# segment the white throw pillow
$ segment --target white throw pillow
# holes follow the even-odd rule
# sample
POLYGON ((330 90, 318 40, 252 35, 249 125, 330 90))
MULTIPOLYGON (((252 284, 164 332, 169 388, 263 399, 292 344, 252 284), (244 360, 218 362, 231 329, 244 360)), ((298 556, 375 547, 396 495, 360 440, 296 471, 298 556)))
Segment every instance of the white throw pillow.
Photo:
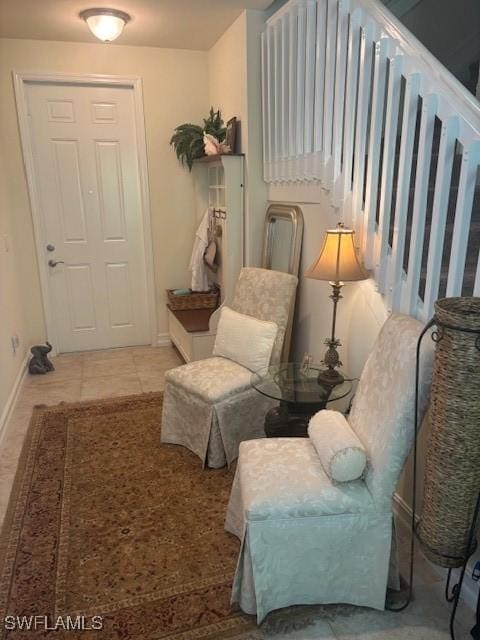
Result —
POLYGON ((355 480, 361 477, 367 464, 367 456, 363 445, 342 414, 336 411, 322 410, 313 416, 309 423, 308 432, 311 442, 315 448, 325 472, 332 480, 343 482, 355 480))
POLYGON ((217 329, 217 333, 213 351, 213 356, 220 356, 234 361, 252 371, 256 371, 269 366, 272 352, 278 329, 277 323, 260 320, 237 312, 224 305, 221 311, 217 329))

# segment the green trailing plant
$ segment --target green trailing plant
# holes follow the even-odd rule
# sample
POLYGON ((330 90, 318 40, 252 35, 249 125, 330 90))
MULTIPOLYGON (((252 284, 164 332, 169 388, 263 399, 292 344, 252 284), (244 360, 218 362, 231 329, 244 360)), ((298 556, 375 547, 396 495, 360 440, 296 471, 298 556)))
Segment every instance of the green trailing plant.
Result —
POLYGON ((220 142, 224 141, 226 133, 226 129, 219 110, 215 111, 212 106, 208 117, 203 120, 203 126, 188 123, 182 124, 176 127, 170 141, 170 143, 174 148, 178 160, 191 171, 195 159, 205 156, 203 137, 204 133, 212 135, 220 142))

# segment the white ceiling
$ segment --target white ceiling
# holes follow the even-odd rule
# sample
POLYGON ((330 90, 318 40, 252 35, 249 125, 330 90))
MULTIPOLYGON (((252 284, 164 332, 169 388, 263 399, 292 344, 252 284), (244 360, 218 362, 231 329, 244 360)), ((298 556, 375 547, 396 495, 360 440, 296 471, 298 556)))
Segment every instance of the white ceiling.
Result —
POLYGON ((102 7, 120 9, 130 14, 132 19, 126 26, 124 32, 114 44, 101 46, 112 46, 116 44, 205 50, 209 49, 245 8, 264 10, 271 4, 272 0, 58 0, 0 0, 0 37, 83 42, 98 42, 78 15, 80 11, 93 7, 102 7))

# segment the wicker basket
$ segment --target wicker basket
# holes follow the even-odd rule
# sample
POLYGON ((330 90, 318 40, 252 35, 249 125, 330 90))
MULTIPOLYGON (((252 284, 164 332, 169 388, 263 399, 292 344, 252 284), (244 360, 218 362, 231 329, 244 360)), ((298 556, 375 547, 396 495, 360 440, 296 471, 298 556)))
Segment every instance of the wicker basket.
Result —
POLYGON ((218 306, 220 290, 217 288, 209 292, 192 292, 187 295, 174 295, 173 290, 167 290, 168 303, 171 309, 175 311, 180 310, 209 309, 215 308, 218 306))
POLYGON ((419 539, 426 556, 437 565, 448 568, 459 567, 474 549, 468 549, 468 538, 477 498, 480 488, 480 334, 475 332, 480 330, 480 298, 444 298, 435 303, 435 318, 438 330, 433 334, 436 344, 430 410, 430 432, 427 447, 425 479, 422 515, 418 530, 419 539))

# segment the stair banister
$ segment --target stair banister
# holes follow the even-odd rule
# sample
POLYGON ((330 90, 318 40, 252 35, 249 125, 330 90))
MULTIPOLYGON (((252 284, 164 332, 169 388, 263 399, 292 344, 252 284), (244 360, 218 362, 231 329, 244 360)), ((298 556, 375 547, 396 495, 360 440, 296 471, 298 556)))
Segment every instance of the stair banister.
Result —
POLYGON ((440 63, 438 59, 378 0, 355 0, 355 6, 362 7, 366 14, 370 15, 372 19, 376 21, 382 30, 392 38, 398 41, 399 48, 412 59, 412 63, 428 82, 434 84, 437 88, 440 84, 445 95, 456 107, 461 117, 472 124, 476 123, 476 133, 480 135, 480 104, 476 99, 450 71, 440 63))
POLYGON ((382 170, 382 177, 379 208, 379 235, 381 240, 378 244, 375 259, 375 274, 379 292, 385 295, 387 283, 387 272, 389 247, 388 242, 392 208, 392 201, 395 163, 400 101, 402 72, 404 59, 401 54, 391 59, 390 65, 387 98, 387 106, 385 118, 385 129, 382 170))
POLYGON ((472 204, 477 201, 480 129, 480 104, 378 0, 291 0, 268 20, 262 40, 264 180, 279 184, 315 182, 330 194, 330 202, 338 216, 355 229, 363 256, 389 309, 402 311, 424 319, 431 315, 433 303, 440 293, 457 294, 467 289, 478 294, 480 287, 480 266, 472 267, 472 254, 479 249, 468 226, 480 225, 480 204, 472 219, 472 204))
POLYGON ((462 162, 456 207, 449 268, 446 295, 451 296, 457 296, 461 295, 470 227, 472 208, 474 198, 478 167, 480 163, 480 141, 476 141, 468 148, 463 151, 462 162))
POLYGON ((431 155, 435 121, 438 105, 438 97, 431 94, 424 97, 422 108, 418 148, 418 155, 416 169, 416 177, 411 237, 405 296, 404 311, 411 316, 416 314, 418 303, 418 293, 425 233, 426 212, 428 193, 431 155))

